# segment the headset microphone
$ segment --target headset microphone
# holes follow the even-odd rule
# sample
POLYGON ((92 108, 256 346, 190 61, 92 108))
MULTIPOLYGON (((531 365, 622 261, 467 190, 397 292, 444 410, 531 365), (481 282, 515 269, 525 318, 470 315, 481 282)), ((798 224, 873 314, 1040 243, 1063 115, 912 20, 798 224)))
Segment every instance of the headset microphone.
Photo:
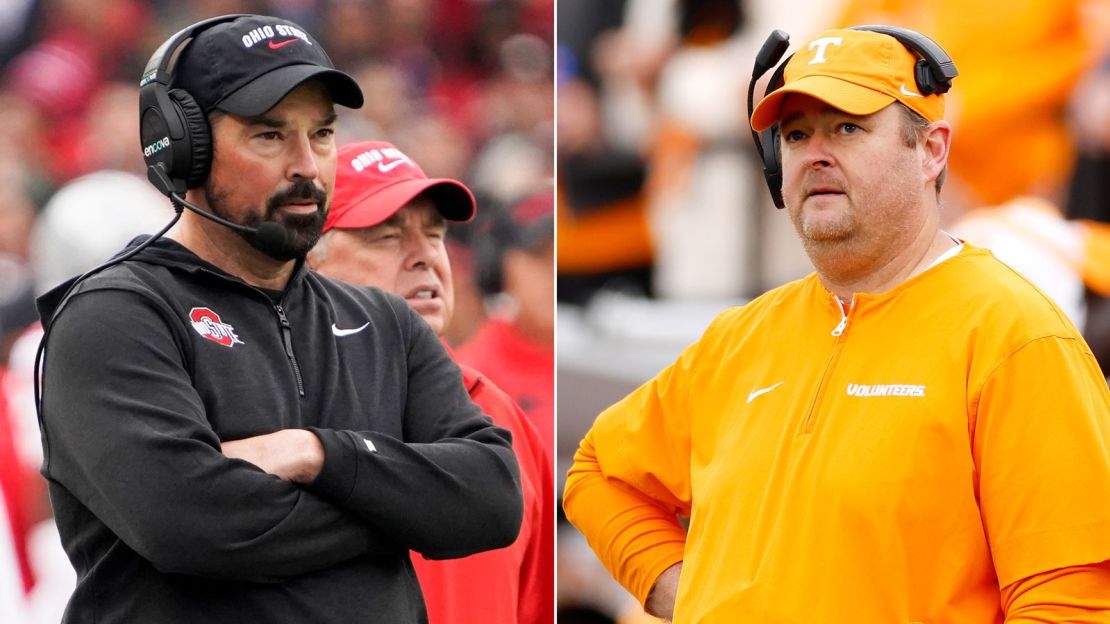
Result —
POLYGON ((171 193, 170 198, 177 206, 187 208, 199 215, 244 235, 254 247, 272 256, 279 257, 287 254, 287 250, 290 242, 285 228, 277 222, 271 221, 265 221, 257 227, 251 227, 231 222, 203 209, 188 201, 176 193, 171 193))
POLYGON ((783 31, 775 29, 762 46, 756 56, 753 68, 753 81, 756 80, 777 64, 789 47, 789 35, 783 31))

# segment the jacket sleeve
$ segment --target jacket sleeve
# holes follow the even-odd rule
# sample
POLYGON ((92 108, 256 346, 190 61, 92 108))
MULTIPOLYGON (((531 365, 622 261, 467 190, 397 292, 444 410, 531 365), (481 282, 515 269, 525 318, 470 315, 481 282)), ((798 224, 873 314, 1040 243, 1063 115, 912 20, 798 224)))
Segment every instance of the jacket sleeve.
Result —
POLYGON ((322 471, 308 487, 328 500, 361 516, 401 545, 432 559, 455 558, 512 544, 519 532, 523 511, 518 463, 511 447, 511 433, 494 425, 469 398, 458 369, 428 325, 401 301, 397 311, 407 343, 408 386, 404 411, 403 440, 380 432, 310 429, 320 437, 326 454, 322 471))
POLYGON ((320 570, 365 553, 398 552, 399 546, 374 534, 364 521, 311 493, 262 472, 247 463, 225 457, 184 364, 182 352, 155 303, 136 293, 119 290, 97 290, 73 296, 51 330, 45 360, 42 424, 46 477, 69 493, 111 532, 162 572, 265 583, 320 570))
POLYGON ((1072 624, 1110 624, 1110 560, 1099 563, 1068 567, 1038 574, 1011 584, 1002 590, 1002 602, 1007 624, 1050 624, 1060 622, 1072 624))
POLYGON ((643 604, 659 575, 672 565, 683 560, 686 532, 675 516, 690 514, 690 416, 688 402, 688 386, 699 354, 696 342, 684 352, 677 361, 624 399, 602 412, 581 443, 566 481, 563 503, 568 520, 578 528, 613 577, 643 604))
POLYGON ((1110 391, 1089 349, 1079 338, 1047 336, 1028 341, 1002 360, 983 379, 970 413, 976 491, 1000 586, 1047 571, 1110 559, 1110 391))

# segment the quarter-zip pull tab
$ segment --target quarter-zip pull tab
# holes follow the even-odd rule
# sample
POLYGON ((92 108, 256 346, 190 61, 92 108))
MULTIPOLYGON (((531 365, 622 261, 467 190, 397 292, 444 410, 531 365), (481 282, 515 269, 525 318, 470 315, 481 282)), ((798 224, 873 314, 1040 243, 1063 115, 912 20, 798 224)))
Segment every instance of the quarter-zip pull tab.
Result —
POLYGON ((835 337, 838 337, 842 335, 846 327, 851 310, 854 309, 855 300, 853 296, 849 310, 846 312, 844 308, 844 303, 838 298, 840 297, 833 295, 836 301, 842 317, 837 326, 832 330, 831 335, 835 337))
POLYGON ((275 304, 274 308, 278 316, 281 329, 284 348, 292 366, 298 390, 300 396, 305 396, 302 376, 293 350, 292 339, 292 329, 284 310, 280 304, 275 304))

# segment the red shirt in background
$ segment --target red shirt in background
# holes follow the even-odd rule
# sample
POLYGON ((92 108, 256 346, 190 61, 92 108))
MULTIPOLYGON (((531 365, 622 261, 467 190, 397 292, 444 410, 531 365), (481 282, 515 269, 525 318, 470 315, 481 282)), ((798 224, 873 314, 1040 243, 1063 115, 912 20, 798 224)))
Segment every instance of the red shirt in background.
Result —
POLYGON ((524 503, 524 514, 518 539, 508 547, 451 560, 427 560, 414 552, 412 559, 424 595, 431 624, 552 624, 554 619, 554 492, 551 465, 538 432, 511 397, 476 370, 460 364, 464 382, 472 399, 497 425, 510 430, 513 436, 512 445, 519 461, 524 503))
POLYGON ((552 349, 535 344, 519 332, 509 321, 491 317, 484 322, 475 335, 457 350, 457 360, 482 371, 492 381, 515 399, 539 431, 549 458, 555 456, 554 441, 554 353, 552 349))
MULTIPOLYGON (((26 515, 29 480, 38 476, 28 471, 18 455, 14 438, 14 425, 9 417, 9 411, 6 397, 0 394, 0 495, 3 499, 3 505, 0 505, 0 513, 7 512, 7 524, 12 535, 0 535, 0 539, 11 539, 22 578, 24 592, 30 592, 35 580, 29 557, 28 548, 29 520, 26 515)), ((6 370, 0 369, 0 380, 6 375, 6 370)))

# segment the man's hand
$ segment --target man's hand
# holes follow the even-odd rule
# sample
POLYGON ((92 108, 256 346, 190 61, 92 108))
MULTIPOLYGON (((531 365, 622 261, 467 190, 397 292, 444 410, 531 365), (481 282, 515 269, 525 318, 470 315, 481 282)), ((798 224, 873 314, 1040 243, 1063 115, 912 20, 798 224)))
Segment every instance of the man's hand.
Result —
POLYGON ((674 608, 682 565, 682 561, 669 567, 659 576, 650 592, 644 608, 650 614, 670 622, 673 618, 674 608))
POLYGON ((299 429, 286 429, 267 434, 222 443, 221 450, 225 456, 244 460, 281 479, 297 483, 306 483, 312 481, 319 473, 324 463, 324 451, 318 437, 310 431, 299 429))

